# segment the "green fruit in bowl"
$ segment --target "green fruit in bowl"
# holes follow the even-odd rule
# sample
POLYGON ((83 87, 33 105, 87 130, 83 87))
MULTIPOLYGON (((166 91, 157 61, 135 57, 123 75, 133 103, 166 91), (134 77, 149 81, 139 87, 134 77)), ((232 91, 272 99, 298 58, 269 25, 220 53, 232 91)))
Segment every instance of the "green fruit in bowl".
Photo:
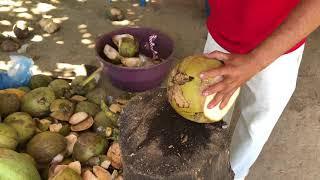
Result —
POLYGON ((85 112, 89 114, 90 116, 94 116, 100 111, 100 107, 96 104, 91 102, 85 101, 81 101, 83 102, 79 102, 76 106, 75 112, 85 112))
POLYGON ((0 94, 0 116, 3 117, 4 117, 14 112, 19 111, 20 105, 20 101, 17 95, 15 94, 9 94, 3 93, 5 94, 0 94))
POLYGON ((55 79, 57 80, 53 80, 48 86, 49 87, 53 90, 56 96, 60 98, 65 96, 65 95, 70 89, 71 88, 68 82, 64 80, 60 79, 55 79))

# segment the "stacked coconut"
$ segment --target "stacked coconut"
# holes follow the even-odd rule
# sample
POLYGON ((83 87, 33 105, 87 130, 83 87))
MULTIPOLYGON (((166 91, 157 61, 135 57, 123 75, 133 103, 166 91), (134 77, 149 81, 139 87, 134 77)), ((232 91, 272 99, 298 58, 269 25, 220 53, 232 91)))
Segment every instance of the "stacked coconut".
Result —
MULTIPOLYGON (((25 21, 19 20, 14 24, 12 28, 12 32, 14 33, 15 37, 7 36, 5 36, 0 33, 0 49, 5 52, 11 52, 18 51, 20 49, 24 49, 22 44, 24 40, 26 40, 32 37, 32 33, 30 25, 30 23, 25 21)), ((60 29, 60 25, 58 23, 54 22, 52 18, 42 18, 38 23, 39 27, 45 32, 51 34, 56 32, 60 29)))
POLYGON ((82 179, 86 180, 103 179, 121 179, 122 165, 120 148, 117 142, 119 133, 118 124, 118 114, 127 103, 127 99, 118 99, 112 100, 103 89, 96 87, 96 82, 93 76, 88 77, 80 76, 76 77, 70 84, 66 81, 61 79, 57 79, 53 80, 51 77, 43 75, 34 75, 31 79, 28 87, 22 87, 15 89, 9 89, 0 91, 0 113, 2 120, 0 124, 0 179, 22 179, 27 180, 46 179, 51 179, 58 180, 62 179, 75 180, 82 179))

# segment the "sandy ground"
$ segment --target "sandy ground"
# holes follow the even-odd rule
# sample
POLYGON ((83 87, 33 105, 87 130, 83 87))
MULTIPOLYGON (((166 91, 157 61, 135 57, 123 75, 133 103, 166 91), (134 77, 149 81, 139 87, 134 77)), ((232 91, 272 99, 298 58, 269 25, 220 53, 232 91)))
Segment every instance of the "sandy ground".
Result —
MULTIPOLYGON (((22 1, 0 0, 0 31, 7 34, 11 29, 13 24, 18 20, 24 20, 31 22, 35 36, 31 41, 25 41, 31 44, 27 51, 26 55, 33 57, 40 71, 46 73, 52 73, 58 69, 57 63, 65 63, 73 65, 84 64, 97 65, 94 49, 94 41, 98 35, 127 25, 132 26, 144 26, 156 28, 168 34, 174 39, 176 48, 173 55, 174 60, 196 53, 201 53, 206 38, 205 15, 202 4, 195 1, 178 0, 174 1, 164 0, 154 0, 145 8, 141 8, 134 3, 122 2, 112 3, 127 10, 127 20, 123 25, 113 24, 105 18, 106 1, 90 0, 74 0, 70 1, 50 0, 36 0, 22 1), (56 21, 61 23, 62 27, 60 31, 52 35, 44 34, 35 23, 45 14, 53 17, 56 21)), ((248 178, 250 180, 258 180, 297 179, 311 180, 320 179, 320 150, 320 104, 320 80, 320 50, 319 46, 320 38, 320 29, 309 37, 300 73, 296 92, 287 107, 258 160, 253 167, 248 178)), ((7 53, 0 52, 0 69, 4 67, 6 62, 9 58, 7 53)))

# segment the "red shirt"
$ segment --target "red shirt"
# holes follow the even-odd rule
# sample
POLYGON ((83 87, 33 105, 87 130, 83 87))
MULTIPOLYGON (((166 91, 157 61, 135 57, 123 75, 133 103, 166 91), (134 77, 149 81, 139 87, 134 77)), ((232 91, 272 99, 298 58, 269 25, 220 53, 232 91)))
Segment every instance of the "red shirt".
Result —
MULTIPOLYGON (((216 42, 229 52, 238 53, 248 53, 264 40, 281 24, 300 1, 301 0, 209 0, 210 8, 210 15, 207 21, 207 25, 209 32, 216 42)), ((304 39, 287 52, 290 52, 296 49, 306 41, 304 39)))

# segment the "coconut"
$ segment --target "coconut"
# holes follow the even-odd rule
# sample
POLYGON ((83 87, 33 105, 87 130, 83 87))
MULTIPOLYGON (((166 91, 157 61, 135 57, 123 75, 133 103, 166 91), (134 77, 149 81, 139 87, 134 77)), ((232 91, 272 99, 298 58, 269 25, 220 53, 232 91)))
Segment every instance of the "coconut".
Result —
POLYGON ((107 44, 106 44, 104 48, 104 53, 111 62, 117 64, 121 63, 121 61, 120 61, 122 57, 120 55, 118 51, 111 46, 107 44))
POLYGON ((60 29, 60 25, 54 22, 52 19, 48 18, 44 18, 40 20, 39 23, 39 24, 43 31, 47 32, 47 33, 51 34, 59 30, 60 29))
POLYGON ((31 89, 35 89, 41 87, 47 87, 49 84, 53 79, 49 76, 48 76, 41 74, 36 74, 38 75, 33 75, 30 80, 29 85, 29 86, 31 89))
POLYGON ((39 174, 33 162, 27 157, 26 156, 16 152, 15 151, 3 148, 0 148, 0 179, 7 180, 39 180, 41 179, 39 174))
POLYGON ((66 136, 70 133, 71 129, 70 124, 66 122, 61 123, 62 125, 62 127, 59 131, 60 134, 64 136, 66 136))
POLYGON ((83 102, 79 102, 76 106, 75 112, 85 112, 91 116, 95 116, 100 110, 100 107, 96 104, 86 101, 81 101, 83 102))
POLYGON ((217 60, 211 59, 201 56, 192 56, 186 58, 179 64, 174 68, 169 76, 167 85, 168 93, 168 99, 171 105, 175 110, 179 114, 185 118, 192 121, 200 123, 210 123, 220 121, 224 117, 235 101, 239 93, 240 88, 234 93, 225 108, 220 109, 218 105, 212 109, 207 108, 208 103, 214 98, 214 94, 206 97, 202 95, 202 91, 209 86, 221 80, 221 77, 217 77, 210 79, 204 81, 200 79, 200 73, 208 70, 222 66, 221 62, 217 60))
POLYGON ((18 144, 18 135, 15 129, 10 126, 3 123, 0 123, 0 148, 8 148, 14 150, 18 144))
POLYGON ((37 123, 37 127, 41 132, 46 131, 50 128, 49 127, 52 123, 52 121, 48 119, 40 119, 42 120, 38 120, 37 123))
POLYGON ((21 46, 19 42, 16 40, 12 38, 6 38, 6 39, 2 41, 1 46, 2 51, 6 52, 10 52, 17 51, 20 47, 21 46))
POLYGON ((33 116, 38 117, 48 115, 50 111, 50 107, 51 103, 55 100, 55 95, 52 89, 47 87, 40 87, 29 92, 24 96, 23 97, 21 101, 21 110, 28 113, 33 116))
POLYGON ((5 94, 0 94, 0 116, 4 117, 11 113, 19 111, 20 105, 20 101, 17 95, 15 94, 11 94, 3 93, 5 94))
POLYGON ((66 150, 67 144, 66 139, 61 135, 57 133, 46 131, 47 132, 43 132, 36 135, 28 142, 27 147, 27 153, 31 155, 38 163, 47 163, 51 162, 54 157, 60 153, 64 152, 66 150))
POLYGON ((28 23, 24 21, 16 21, 18 22, 14 25, 13 30, 13 31, 15 35, 18 39, 25 39, 29 37, 30 33, 29 29, 28 28, 28 23))
POLYGON ((84 95, 88 93, 90 91, 94 89, 97 85, 96 81, 95 80, 95 79, 92 80, 84 86, 80 86, 82 85, 80 84, 88 78, 85 76, 76 76, 75 79, 72 80, 71 85, 72 91, 74 91, 74 93, 80 95, 84 95))
POLYGON ((108 8, 106 11, 106 12, 108 19, 110 19, 112 21, 120 21, 124 20, 125 16, 124 10, 121 9, 117 7, 110 7, 112 8, 108 8))
POLYGON ((98 113, 97 113, 95 117, 94 116, 94 121, 93 128, 95 132, 103 136, 106 136, 106 128, 110 127, 110 128, 114 127, 114 124, 112 120, 106 116, 104 112, 102 111, 98 113))
POLYGON ((56 97, 64 97, 65 93, 71 88, 68 82, 64 80, 60 79, 57 79, 50 82, 51 83, 47 86, 53 89, 52 90, 55 92, 56 97))
POLYGON ((107 158, 111 161, 112 168, 113 167, 117 169, 121 169, 122 167, 122 160, 120 147, 119 143, 115 143, 115 141, 110 147, 108 150, 107 154, 107 158))
POLYGON ((28 87, 26 86, 23 86, 16 88, 25 92, 28 92, 32 90, 28 87))
POLYGON ((50 106, 50 111, 53 112, 49 115, 52 117, 58 120, 64 121, 68 121, 73 113, 74 111, 74 104, 68 100, 64 99, 57 99, 53 101, 50 106))
POLYGON ((122 37, 118 39, 116 38, 113 39, 115 40, 117 45, 118 45, 118 49, 120 56, 125 57, 133 57, 138 53, 139 49, 139 45, 138 41, 134 38, 130 37, 122 37))
POLYGON ((18 139, 19 143, 23 143, 30 139, 35 133, 36 131, 36 124, 35 122, 29 114, 24 112, 16 112, 12 114, 11 114, 4 119, 4 123, 5 123, 15 129, 18 135, 18 139))
POLYGON ((75 171, 72 169, 68 167, 65 168, 60 171, 55 175, 54 176, 49 178, 49 180, 82 180, 81 176, 75 171))
POLYGON ((95 88, 95 89, 91 91, 86 94, 86 97, 88 100, 89 101, 99 105, 101 104, 101 100, 105 100, 107 96, 106 90, 105 90, 102 88, 95 88))
POLYGON ((98 135, 98 134, 91 132, 84 132, 86 133, 82 133, 78 138, 77 141, 74 146, 73 151, 73 157, 77 160, 81 162, 85 162, 89 160, 90 158, 104 153, 105 150, 107 145, 107 140, 101 136, 98 135))

